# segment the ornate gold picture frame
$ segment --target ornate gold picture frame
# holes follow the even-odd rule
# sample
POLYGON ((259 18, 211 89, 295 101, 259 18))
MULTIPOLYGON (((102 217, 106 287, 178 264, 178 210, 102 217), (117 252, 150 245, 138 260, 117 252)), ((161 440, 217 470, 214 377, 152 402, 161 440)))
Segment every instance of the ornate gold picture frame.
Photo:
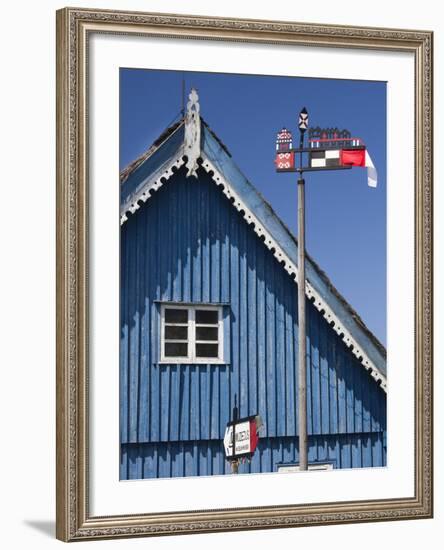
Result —
MULTIPOLYGON (((432 32, 421 31, 325 25, 142 13, 66 8, 57 12, 57 472, 57 538, 64 541, 292 527, 315 525, 425 518, 433 517, 432 419, 432 150, 432 32), (95 214, 94 205, 90 200, 91 180, 89 97, 89 44, 94 35, 160 38, 176 40, 211 41, 228 44, 253 44, 295 47, 410 53, 414 60, 414 236, 414 304, 414 355, 412 428, 413 432, 414 490, 411 496, 346 501, 239 506, 234 499, 232 506, 222 508, 175 510, 165 507, 135 514, 123 512, 110 515, 93 514, 91 501, 90 440, 90 421, 91 407, 90 351, 95 337, 90 331, 90 223, 95 214)), ((174 499, 170 484, 166 488, 174 499)))

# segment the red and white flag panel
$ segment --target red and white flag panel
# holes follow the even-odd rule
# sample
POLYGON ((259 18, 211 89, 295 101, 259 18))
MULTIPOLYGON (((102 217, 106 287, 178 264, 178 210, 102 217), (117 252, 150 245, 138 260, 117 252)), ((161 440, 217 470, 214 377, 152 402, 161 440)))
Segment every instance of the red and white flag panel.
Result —
POLYGON ((376 188, 377 186, 377 171, 369 154, 367 150, 365 152, 365 165, 367 168, 368 186, 376 188))
POLYGON ((343 149, 314 151, 310 153, 310 167, 317 168, 327 168, 337 166, 348 166, 367 167, 368 185, 371 187, 377 187, 377 171, 366 148, 361 148, 359 149, 343 149))
POLYGON ((276 170, 289 170, 293 169, 295 165, 294 160, 294 152, 277 152, 275 160, 276 170))
POLYGON ((351 149, 353 150, 341 149, 340 152, 340 163, 343 167, 348 165, 353 166, 365 167, 365 157, 366 149, 351 149))

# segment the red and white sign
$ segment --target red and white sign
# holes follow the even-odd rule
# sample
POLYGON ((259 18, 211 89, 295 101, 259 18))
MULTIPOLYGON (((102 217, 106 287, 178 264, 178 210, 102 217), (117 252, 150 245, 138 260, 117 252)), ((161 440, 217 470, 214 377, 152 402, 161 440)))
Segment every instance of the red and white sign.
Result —
POLYGON ((225 432, 224 441, 225 453, 227 458, 240 456, 249 454, 253 454, 257 446, 259 437, 257 431, 257 424, 256 417, 251 418, 234 424, 228 425, 225 432), (234 444, 234 453, 233 450, 233 428, 235 429, 234 444))

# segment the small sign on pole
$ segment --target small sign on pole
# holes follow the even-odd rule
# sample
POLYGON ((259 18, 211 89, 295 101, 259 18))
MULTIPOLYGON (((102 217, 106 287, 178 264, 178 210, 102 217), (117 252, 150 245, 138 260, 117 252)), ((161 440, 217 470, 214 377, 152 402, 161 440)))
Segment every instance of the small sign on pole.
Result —
POLYGON ((224 445, 226 458, 230 461, 237 460, 241 458, 251 458, 256 450, 259 438, 258 431, 262 423, 260 416, 255 415, 233 421, 228 423, 225 431, 224 440, 224 445))

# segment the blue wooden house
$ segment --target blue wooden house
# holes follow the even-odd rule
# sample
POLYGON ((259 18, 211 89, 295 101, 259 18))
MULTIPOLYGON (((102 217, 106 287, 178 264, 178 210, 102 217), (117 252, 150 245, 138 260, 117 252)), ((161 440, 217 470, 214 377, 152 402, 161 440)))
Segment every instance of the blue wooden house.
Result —
MULTIPOLYGON (((232 472, 224 454, 223 437, 236 398, 240 417, 259 414, 263 420, 258 447, 250 463, 240 464, 239 473, 289 471, 298 467, 297 306, 297 242, 266 201, 242 173, 227 149, 200 116, 197 95, 192 91, 184 118, 164 132, 145 154, 121 172, 121 190, 120 461, 120 479, 129 479, 226 474, 232 472)), ((386 351, 311 258, 306 258, 308 431, 309 467, 318 469, 384 466, 386 461, 386 351)))

